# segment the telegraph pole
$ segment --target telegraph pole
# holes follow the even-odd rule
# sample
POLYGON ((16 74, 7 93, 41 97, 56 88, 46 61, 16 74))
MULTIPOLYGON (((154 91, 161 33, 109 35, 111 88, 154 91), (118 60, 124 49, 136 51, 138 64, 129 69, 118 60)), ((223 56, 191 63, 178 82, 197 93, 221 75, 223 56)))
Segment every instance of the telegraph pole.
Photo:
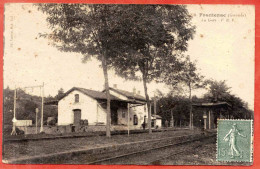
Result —
POLYGON ((171 127, 174 128, 174 121, 172 108, 171 110, 171 127))
POLYGON ((36 133, 37 135, 38 129, 37 131, 38 118, 38 111, 39 111, 37 107, 35 111, 36 113, 36 118, 35 123, 36 133))
POLYGON ((14 111, 13 109, 14 114, 13 117, 14 115, 12 122, 13 122, 13 126, 12 130, 11 135, 17 135, 16 128, 16 120, 17 122, 16 117, 16 102, 17 96, 15 95, 17 95, 16 91, 17 93, 16 88, 15 86, 14 93, 14 111))
MULTIPOLYGON (((19 89, 27 89, 27 88, 31 89, 36 88, 40 88, 40 94, 42 98, 41 113, 41 121, 40 132, 43 132, 43 118, 44 104, 44 81, 42 85, 34 86, 29 86, 21 88, 19 89)), ((36 134, 37 132, 37 118, 36 120, 36 134)), ((36 116, 37 114, 39 112, 36 112, 36 116)), ((15 112, 14 113, 15 115, 15 112)))
POLYGON ((155 96, 154 97, 154 115, 158 114, 157 113, 157 100, 155 96))
POLYGON ((43 112, 44 98, 44 82, 42 86, 43 87, 39 87, 42 88, 42 92, 41 93, 42 97, 42 101, 41 112, 41 125, 40 132, 43 132, 43 112))
POLYGON ((130 114, 130 104, 129 103, 127 104, 128 110, 128 137, 130 134, 130 120, 129 122, 130 114))

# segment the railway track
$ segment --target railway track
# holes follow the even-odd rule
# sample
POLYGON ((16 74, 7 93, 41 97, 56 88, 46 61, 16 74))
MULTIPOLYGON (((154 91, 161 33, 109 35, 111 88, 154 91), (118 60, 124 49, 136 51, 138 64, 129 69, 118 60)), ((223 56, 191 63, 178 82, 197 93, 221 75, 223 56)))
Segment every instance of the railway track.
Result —
POLYGON ((162 161, 166 159, 175 155, 176 155, 190 151, 195 148, 201 147, 203 144, 202 142, 207 139, 208 139, 212 138, 216 136, 214 133, 213 135, 202 137, 204 138, 199 138, 193 139, 171 144, 169 144, 157 147, 139 151, 129 153, 118 155, 111 157, 100 159, 93 161, 85 163, 86 164, 116 164, 136 164, 141 165, 160 164, 160 161, 162 161), (193 148, 187 148, 187 146, 191 147, 193 148))
MULTIPOLYGON (((157 159, 148 161, 145 163, 143 164, 146 165, 158 165, 163 164, 163 161, 168 161, 166 160, 171 159, 175 157, 176 156, 183 154, 187 152, 191 152, 195 149, 202 147, 205 144, 201 143, 198 144, 194 143, 196 144, 191 147, 193 148, 179 150, 179 151, 171 153, 167 153, 169 154, 162 156, 164 157, 158 157, 157 159)), ((206 139, 208 139, 207 137, 206 139)))
MULTIPOLYGON (((183 135, 166 137, 162 137, 145 140, 140 140, 138 141, 115 144, 111 144, 102 146, 99 146, 92 148, 88 146, 83 146, 80 148, 74 149, 70 149, 67 151, 61 151, 47 154, 31 156, 21 157, 22 158, 5 159, 6 163, 19 164, 96 164, 105 163, 114 159, 118 159, 130 156, 136 154, 138 155, 143 152, 144 153, 152 151, 158 149, 166 148, 172 145, 182 144, 190 140, 194 141, 197 138, 205 137, 199 132, 195 132, 192 134, 187 134, 183 135)), ((23 148, 30 146, 23 143, 23 148)), ((35 150, 38 146, 33 145, 35 150)), ((52 145, 52 142, 46 142, 52 145)), ((82 143, 80 140, 79 142, 81 145, 82 143)), ((213 134, 211 132, 207 134, 213 134)), ((9 144, 14 144, 13 142, 9 144)), ((33 150, 33 146, 31 149, 33 150)))

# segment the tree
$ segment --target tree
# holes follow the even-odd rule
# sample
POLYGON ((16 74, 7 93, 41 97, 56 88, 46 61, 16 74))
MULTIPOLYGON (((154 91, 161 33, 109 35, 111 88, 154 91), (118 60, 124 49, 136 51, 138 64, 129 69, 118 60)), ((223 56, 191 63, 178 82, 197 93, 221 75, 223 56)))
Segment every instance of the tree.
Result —
MULTIPOLYGON (((185 97, 177 95, 173 96, 171 94, 167 94, 169 95, 163 97, 158 100, 158 115, 160 115, 162 117, 163 121, 169 121, 173 120, 180 126, 186 125, 189 114, 189 99, 185 97), (172 120, 172 116, 174 117, 172 120)), ((173 122, 172 124, 174 124, 173 122)))
POLYGON ((242 119, 251 118, 252 116, 252 111, 248 108, 247 103, 243 101, 240 97, 236 96, 235 95, 230 93, 230 90, 231 88, 227 86, 226 81, 216 81, 210 80, 209 83, 210 84, 208 94, 207 92, 204 96, 204 99, 211 102, 226 102, 230 105, 230 109, 229 112, 232 116, 234 118, 238 119, 242 119))
POLYGON ((208 80, 209 87, 209 91, 205 94, 204 98, 208 100, 209 101, 213 102, 226 101, 226 99, 229 95, 230 97, 230 87, 228 87, 225 80, 221 81, 208 80))
POLYGON ((61 87, 58 91, 58 93, 55 97, 56 99, 60 99, 64 94, 64 89, 62 88, 61 87))
POLYGON ((151 133, 151 118, 150 101, 148 93, 148 88, 147 84, 153 80, 159 80, 164 69, 177 63, 176 55, 172 53, 177 51, 182 52, 187 50, 187 41, 192 38, 195 28, 190 24, 191 18, 185 6, 177 5, 147 5, 143 6, 139 5, 131 5, 131 8, 127 8, 121 13, 121 17, 116 25, 126 25, 115 31, 117 33, 110 35, 113 37, 111 43, 120 44, 124 44, 123 47, 117 44, 118 48, 114 51, 111 51, 113 56, 115 56, 112 64, 116 70, 117 74, 127 79, 142 80, 147 104, 148 106, 148 123, 149 133, 151 133))
POLYGON ((182 69, 181 76, 182 76, 181 81, 182 82, 188 87, 189 99, 190 101, 192 98, 192 91, 197 89, 205 87, 206 83, 207 82, 203 81, 204 77, 198 71, 198 69, 196 63, 191 61, 189 56, 185 59, 184 64, 184 68, 182 69))
POLYGON ((198 73, 198 69, 196 63, 191 61, 189 56, 185 57, 183 56, 179 58, 181 59, 185 58, 184 59, 183 61, 179 60, 180 61, 176 62, 175 66, 171 66, 167 69, 166 69, 163 77, 165 82, 169 85, 174 89, 179 91, 179 84, 184 84, 188 89, 188 94, 190 102, 190 114, 189 118, 190 122, 190 129, 194 128, 193 127, 193 122, 192 103, 192 91, 201 88, 205 87, 206 83, 203 79, 204 79, 204 76, 203 76, 198 73))
POLYGON ((205 87, 206 83, 203 81, 204 77, 205 76, 200 75, 197 71, 197 66, 193 61, 192 63, 189 56, 188 56, 185 61, 183 70, 181 78, 181 81, 187 86, 188 86, 189 95, 190 105, 190 118, 189 116, 190 122, 190 129, 193 129, 193 121, 192 104, 192 91, 197 89, 205 87))
MULTIPOLYGON (((150 102, 147 90, 147 84, 160 74, 160 63, 168 56, 170 62, 172 54, 172 50, 185 51, 187 48, 187 42, 192 36, 194 32, 194 28, 190 24, 191 17, 188 12, 185 6, 173 5, 109 5, 61 4, 40 4, 39 9, 48 14, 47 20, 53 33, 43 36, 47 37, 53 41, 53 45, 62 51, 69 52, 76 52, 84 55, 83 60, 84 62, 88 60, 90 56, 94 56, 101 61, 105 80, 105 87, 107 98, 107 136, 110 136, 110 97, 107 71, 112 65, 118 74, 123 75, 125 78, 135 77, 137 71, 141 71, 141 78, 143 82, 148 107, 150 107, 150 102)), ((148 108, 149 131, 151 134, 151 114, 148 108)))
POLYGON ((114 21, 114 17, 113 12, 117 11, 117 5, 103 5, 101 4, 97 5, 75 4, 38 4, 39 11, 40 10, 47 14, 47 19, 49 26, 52 30, 52 33, 48 34, 42 34, 42 36, 48 38, 53 42, 52 45, 56 47, 60 50, 66 52, 72 52, 81 53, 83 56, 82 62, 86 62, 92 56, 96 58, 101 61, 105 82, 106 95, 107 99, 107 109, 106 107, 107 119, 106 134, 109 138, 111 136, 110 129, 111 118, 110 107, 110 97, 108 77, 108 62, 111 61, 109 53, 114 44, 108 42, 112 41, 109 40, 111 32, 109 28, 113 26, 114 21))

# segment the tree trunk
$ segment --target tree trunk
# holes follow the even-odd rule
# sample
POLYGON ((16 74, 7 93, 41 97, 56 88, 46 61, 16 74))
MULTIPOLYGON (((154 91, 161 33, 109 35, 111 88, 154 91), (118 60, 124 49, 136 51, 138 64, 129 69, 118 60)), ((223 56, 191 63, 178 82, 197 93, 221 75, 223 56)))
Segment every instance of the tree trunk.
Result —
POLYGON ((189 82, 189 94, 190 108, 190 125, 189 123, 190 129, 193 129, 193 119, 192 108, 192 104, 191 91, 191 85, 189 82))
POLYGON ((192 106, 192 102, 191 100, 190 107, 190 111, 191 125, 191 129, 193 129, 193 117, 192 106))
POLYGON ((151 125, 151 110, 150 107, 151 109, 150 103, 151 105, 149 98, 149 96, 147 90, 147 83, 146 76, 143 72, 143 82, 145 95, 148 109, 148 124, 149 134, 153 133, 152 132, 151 125))
POLYGON ((111 116, 110 101, 110 96, 109 87, 108 78, 107 67, 107 63, 105 57, 106 56, 102 56, 102 65, 105 81, 105 88, 107 100, 107 106, 106 111, 107 115, 106 124, 106 135, 107 137, 111 137, 111 133, 110 129, 111 123, 111 116))

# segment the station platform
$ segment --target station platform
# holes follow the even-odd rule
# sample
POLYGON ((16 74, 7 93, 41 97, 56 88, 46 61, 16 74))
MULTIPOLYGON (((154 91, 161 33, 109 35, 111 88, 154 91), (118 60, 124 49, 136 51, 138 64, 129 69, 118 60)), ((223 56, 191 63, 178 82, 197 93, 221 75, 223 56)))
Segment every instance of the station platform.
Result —
MULTIPOLYGON (((121 149, 124 151, 133 147, 137 147, 139 148, 156 145, 158 143, 169 142, 169 140, 178 140, 177 138, 193 134, 202 135, 205 133, 200 130, 194 130, 181 129, 177 130, 171 130, 159 132, 155 132, 151 134, 146 133, 126 135, 114 135, 110 138, 103 136, 84 137, 60 139, 51 139, 33 140, 9 142, 5 142, 3 149, 3 163, 14 163, 18 164, 31 163, 44 163, 50 159, 57 158, 61 158, 66 159, 66 158, 76 154, 87 153, 100 153, 110 151, 118 151, 121 149), (45 162, 41 162, 41 159, 45 159, 45 162), (161 140, 166 140, 162 142, 161 140)), ((214 132, 213 130, 208 132, 214 132)))

